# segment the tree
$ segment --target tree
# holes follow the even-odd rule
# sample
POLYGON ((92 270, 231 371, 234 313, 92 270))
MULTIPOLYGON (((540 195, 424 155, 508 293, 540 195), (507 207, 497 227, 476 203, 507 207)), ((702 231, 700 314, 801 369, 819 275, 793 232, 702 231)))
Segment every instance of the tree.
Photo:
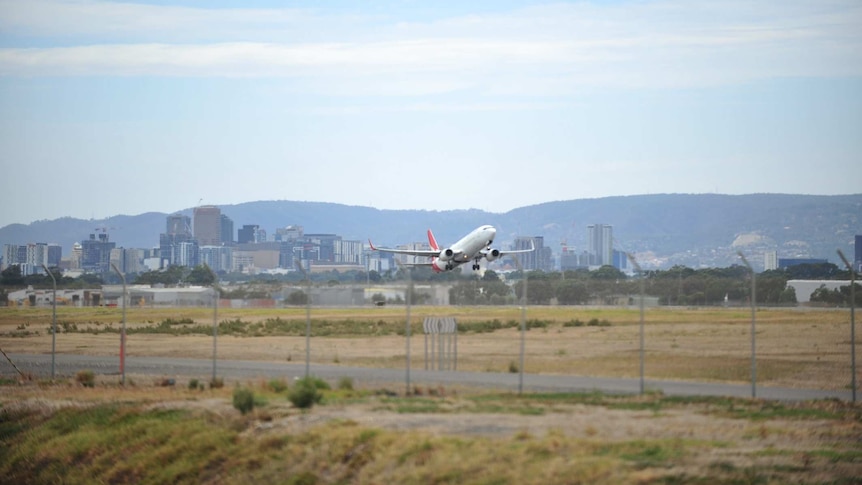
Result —
POLYGON ((582 282, 578 281, 566 280, 559 283, 555 290, 556 297, 559 303, 563 305, 571 305, 584 304, 588 301, 589 295, 586 285, 582 282))
POLYGON ((781 293, 778 300, 779 303, 788 304, 792 303, 794 304, 798 302, 797 298, 795 288, 791 286, 787 286, 781 293))
POLYGON ((450 303, 454 305, 468 305, 477 303, 480 294, 478 286, 475 281, 464 281, 453 286, 449 289, 450 303))
POLYGON ((199 265, 194 267, 185 279, 186 283, 204 286, 211 286, 215 281, 214 275, 208 267, 201 265, 199 265))
POLYGON ((292 305, 305 305, 308 300, 306 293, 300 290, 296 290, 289 295, 287 299, 287 304, 292 305))
POLYGON ((482 277, 482 281, 490 282, 495 281, 501 281, 498 274, 495 271, 491 270, 486 270, 483 276, 482 277))
POLYGON ((0 273, 0 283, 4 286, 24 286, 24 278, 21 272, 20 265, 14 264, 8 267, 0 273))
POLYGON ((821 285, 818 289, 814 290, 810 296, 810 302, 814 302, 829 305, 839 305, 844 303, 844 297, 838 289, 831 290, 827 289, 825 285, 821 285))
POLYGON ((621 271, 613 266, 609 265, 603 265, 598 269, 591 272, 591 279, 612 280, 624 280, 628 277, 621 271))

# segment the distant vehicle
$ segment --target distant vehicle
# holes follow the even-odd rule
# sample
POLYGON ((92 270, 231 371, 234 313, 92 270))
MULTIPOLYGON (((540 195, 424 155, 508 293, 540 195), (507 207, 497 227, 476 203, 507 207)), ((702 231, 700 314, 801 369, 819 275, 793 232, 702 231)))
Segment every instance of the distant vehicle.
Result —
POLYGON ((429 263, 415 264, 417 266, 429 266, 436 272, 450 271, 469 261, 473 261, 472 269, 477 271, 480 267, 479 263, 483 258, 490 262, 510 254, 525 253, 536 250, 531 241, 531 249, 505 251, 491 248, 497 230, 491 225, 484 225, 477 228, 447 248, 441 250, 430 228, 427 234, 431 250, 416 250, 375 247, 369 238, 371 249, 376 251, 425 257, 431 258, 429 263))

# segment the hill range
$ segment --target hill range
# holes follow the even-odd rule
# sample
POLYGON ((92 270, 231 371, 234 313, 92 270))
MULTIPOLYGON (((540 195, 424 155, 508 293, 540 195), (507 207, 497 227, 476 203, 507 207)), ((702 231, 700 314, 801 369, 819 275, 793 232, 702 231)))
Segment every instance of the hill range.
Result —
MULTIPOLYGON (((272 235, 276 228, 292 225, 304 226, 305 233, 337 234, 348 240, 371 240, 380 245, 395 245, 413 242, 425 242, 425 229, 432 228, 441 244, 451 242, 478 225, 491 224, 498 228, 497 246, 504 247, 518 236, 541 236, 557 258, 563 246, 580 253, 587 249, 587 225, 599 223, 613 225, 614 249, 636 253, 643 266, 665 268, 677 264, 693 267, 724 267, 739 263, 738 250, 745 252, 755 267, 762 266, 764 251, 777 251, 780 258, 821 258, 838 263, 837 248, 851 258, 854 253, 854 236, 862 233, 862 194, 830 196, 778 194, 724 195, 712 194, 660 194, 557 201, 514 209, 504 213, 493 213, 475 209, 442 211, 412 210, 387 210, 330 203, 291 201, 261 201, 219 206, 223 213, 232 219, 236 230, 246 224, 256 224, 272 235)), ((151 212, 137 215, 118 215, 99 220, 64 218, 0 227, 0 244, 25 244, 31 242, 59 243, 67 256, 73 244, 104 228, 117 246, 147 248, 158 246, 160 233, 165 232, 167 213, 151 212)), ((176 211, 192 217, 192 207, 176 211)))

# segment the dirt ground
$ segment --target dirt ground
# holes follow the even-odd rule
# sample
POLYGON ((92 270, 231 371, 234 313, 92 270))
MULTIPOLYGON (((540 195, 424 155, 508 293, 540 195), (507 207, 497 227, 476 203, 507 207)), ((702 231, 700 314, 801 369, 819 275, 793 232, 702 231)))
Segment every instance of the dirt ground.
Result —
MULTIPOLYGON (((647 327, 645 333, 645 373, 648 378, 713 381, 747 383, 750 375, 750 335, 748 324, 689 323, 685 324, 654 324, 647 327)), ((756 334, 758 382, 763 385, 819 389, 847 389, 851 382, 849 337, 846 324, 813 322, 809 324, 779 325, 761 325, 756 334)), ((637 377, 639 370, 639 335, 637 326, 626 326, 569 328, 560 326, 531 330, 525 333, 525 372, 614 377, 637 377)), ((373 337, 311 337, 311 360, 316 363, 402 368, 405 357, 404 336, 389 335, 373 337)), ((457 339, 457 364, 460 371, 508 372, 510 364, 518 361, 521 333, 516 329, 504 329, 489 333, 459 335, 457 339)), ((239 337, 222 335, 218 340, 218 357, 229 360, 298 361, 305 357, 305 337, 299 336, 239 337)), ((212 337, 197 335, 134 334, 127 337, 126 356, 148 356, 212 358, 212 337)), ((91 334, 69 333, 56 336, 57 353, 88 355, 117 355, 119 351, 119 334, 91 334)), ((6 353, 48 353, 51 348, 51 335, 20 337, 0 336, 0 346, 6 353)), ((432 345, 422 334, 411 337, 412 362, 416 369, 424 368, 426 351, 432 345)), ((446 344, 454 348, 453 338, 446 344)))

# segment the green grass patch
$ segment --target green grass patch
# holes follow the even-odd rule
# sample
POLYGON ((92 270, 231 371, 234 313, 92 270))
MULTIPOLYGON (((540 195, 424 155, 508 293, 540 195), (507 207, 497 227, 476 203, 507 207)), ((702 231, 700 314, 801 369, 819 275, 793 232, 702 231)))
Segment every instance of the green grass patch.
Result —
POLYGON ((210 471, 214 465, 227 461, 236 447, 236 432, 221 426, 213 426, 205 419, 183 411, 169 410, 141 411, 137 409, 115 405, 100 405, 84 409, 68 408, 58 411, 41 423, 36 415, 18 417, 18 422, 25 422, 30 429, 13 437, 14 446, 9 448, 0 462, 0 476, 12 483, 50 483, 62 476, 65 483, 118 482, 134 482, 191 483, 204 481, 213 477, 210 471))

